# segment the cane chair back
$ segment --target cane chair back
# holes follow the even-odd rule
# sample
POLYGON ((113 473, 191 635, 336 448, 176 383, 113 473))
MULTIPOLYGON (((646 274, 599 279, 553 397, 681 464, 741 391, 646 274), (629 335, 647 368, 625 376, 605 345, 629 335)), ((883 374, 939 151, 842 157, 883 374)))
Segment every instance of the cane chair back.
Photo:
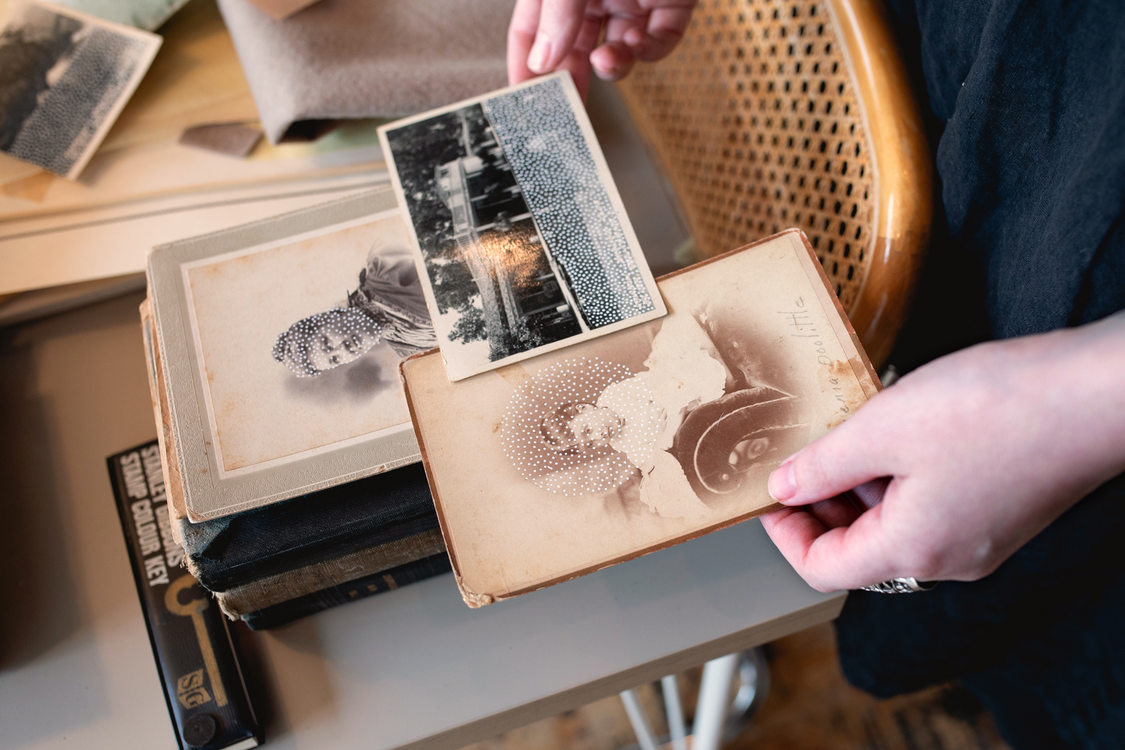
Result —
POLYGON ((673 185, 701 254, 706 258, 796 225, 804 230, 872 360, 879 367, 887 356, 901 323, 931 226, 931 168, 920 119, 899 54, 880 6, 873 0, 702 0, 680 45, 666 60, 639 66, 620 85, 629 110, 673 185))

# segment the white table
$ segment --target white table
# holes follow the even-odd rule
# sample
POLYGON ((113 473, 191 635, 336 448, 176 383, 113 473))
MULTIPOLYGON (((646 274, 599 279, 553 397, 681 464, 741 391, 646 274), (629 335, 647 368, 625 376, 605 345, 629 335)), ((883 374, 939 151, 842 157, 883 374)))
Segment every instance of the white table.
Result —
MULTIPOLYGON (((552 588, 474 611, 464 607, 449 575, 324 612, 275 632, 254 634, 251 643, 262 688, 257 697, 271 748, 455 748, 727 653, 763 643, 837 616, 844 595, 821 595, 806 587, 776 552, 756 522, 750 522, 552 588)), ((154 437, 137 312, 140 295, 135 293, 16 328, 0 329, 0 509, 0 571, 4 576, 0 623, 0 748, 175 747, 119 528, 104 457, 154 437)), ((621 130, 611 102, 598 130, 643 245, 670 248, 680 241, 654 174, 635 164, 644 156, 621 130)))

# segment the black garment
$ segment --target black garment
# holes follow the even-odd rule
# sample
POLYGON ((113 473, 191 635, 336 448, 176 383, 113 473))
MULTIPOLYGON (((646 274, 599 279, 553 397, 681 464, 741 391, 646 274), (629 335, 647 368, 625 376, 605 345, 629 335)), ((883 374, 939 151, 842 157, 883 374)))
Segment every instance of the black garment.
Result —
MULTIPOLYGON (((1125 306, 1125 2, 943 1, 893 4, 906 54, 914 57, 932 117, 940 200, 938 224, 914 314, 893 361, 911 366, 973 341, 1038 333, 1097 320, 1125 306)), ((837 627, 841 659, 850 681, 883 696, 959 677, 992 709, 1007 739, 1017 748, 1062 747, 1125 748, 1125 566, 1120 553, 1125 541, 1125 477, 1118 477, 1075 506, 986 579, 970 584, 945 582, 930 593, 905 596, 851 595, 837 627)))

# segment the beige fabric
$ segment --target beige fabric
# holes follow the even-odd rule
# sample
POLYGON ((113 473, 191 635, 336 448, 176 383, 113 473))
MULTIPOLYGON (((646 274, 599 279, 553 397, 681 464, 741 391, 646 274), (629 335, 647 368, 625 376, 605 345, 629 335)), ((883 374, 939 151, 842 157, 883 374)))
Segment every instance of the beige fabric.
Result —
POLYGON ((267 137, 276 143, 294 122, 313 119, 395 117, 415 113, 502 87, 506 83, 505 38, 513 0, 323 0, 282 21, 273 19, 246 0, 218 0, 252 90, 267 137))
POLYGON ((180 136, 179 143, 230 156, 241 158, 249 154, 262 137, 261 130, 238 123, 199 124, 188 128, 180 136))

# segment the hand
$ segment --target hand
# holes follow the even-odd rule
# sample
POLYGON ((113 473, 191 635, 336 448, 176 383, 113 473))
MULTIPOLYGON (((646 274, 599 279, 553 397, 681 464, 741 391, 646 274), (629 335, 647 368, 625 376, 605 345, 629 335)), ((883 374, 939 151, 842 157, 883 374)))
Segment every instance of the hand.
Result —
POLYGON ((655 61, 667 55, 680 40, 689 21, 696 0, 517 0, 508 33, 508 67, 510 83, 515 84, 539 75, 561 69, 569 70, 581 94, 585 97, 592 69, 603 80, 616 80, 627 74, 636 61, 655 61))
POLYGON ((912 576, 922 580, 974 580, 984 577, 1086 494, 1125 469, 1125 316, 1120 314, 1080 328, 977 346, 938 360, 912 373, 868 402, 851 419, 791 457, 769 477, 770 494, 789 507, 763 516, 763 526, 785 557, 811 586, 822 591, 855 588, 895 577, 912 576))

